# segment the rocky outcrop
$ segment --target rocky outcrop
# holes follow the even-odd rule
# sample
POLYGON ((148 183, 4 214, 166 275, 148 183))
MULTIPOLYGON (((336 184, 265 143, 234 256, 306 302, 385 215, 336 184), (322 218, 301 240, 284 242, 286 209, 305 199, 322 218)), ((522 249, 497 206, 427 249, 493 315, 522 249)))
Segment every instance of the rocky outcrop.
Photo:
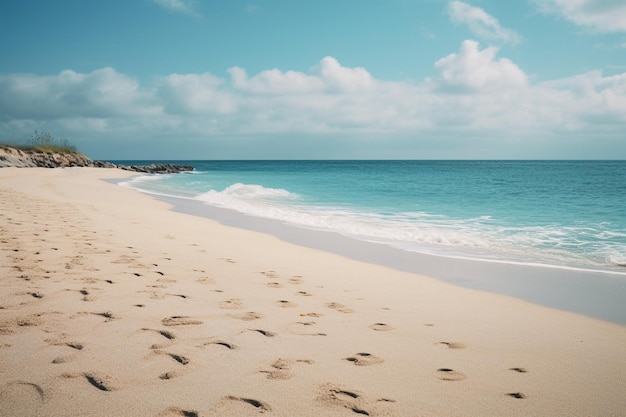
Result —
POLYGON ((0 149, 0 167, 43 167, 48 168, 81 166, 79 167, 93 166, 93 161, 86 156, 80 153, 66 153, 46 152, 34 150, 24 150, 16 148, 2 146, 0 149))
POLYGON ((26 150, 5 146, 0 146, 0 168, 5 167, 41 167, 48 168, 71 167, 87 167, 116 168, 130 171, 146 173, 177 173, 194 170, 193 166, 185 164, 155 163, 147 165, 131 165, 115 164, 105 161, 96 161, 92 160, 83 154, 76 152, 65 153, 55 152, 49 152, 34 150, 26 150))
POLYGON ((193 166, 184 164, 158 163, 154 163, 147 165, 131 165, 115 164, 105 161, 93 161, 93 167, 112 168, 116 168, 131 171, 145 173, 155 173, 162 174, 177 173, 189 171, 193 171, 195 169, 193 166))

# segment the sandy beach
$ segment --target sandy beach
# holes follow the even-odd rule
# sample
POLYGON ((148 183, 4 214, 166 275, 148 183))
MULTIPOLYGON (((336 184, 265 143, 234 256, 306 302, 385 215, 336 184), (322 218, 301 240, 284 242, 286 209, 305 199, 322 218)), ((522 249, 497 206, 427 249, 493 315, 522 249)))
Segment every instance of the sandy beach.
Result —
POLYGON ((92 168, 44 169, 0 169, 0 416, 386 416, 429 417, 452 416, 626 416, 626 327, 581 315, 529 303, 513 297, 455 286, 440 280, 289 243, 270 235, 223 225, 213 220, 173 211, 170 204, 104 180, 131 176, 127 171, 92 168))

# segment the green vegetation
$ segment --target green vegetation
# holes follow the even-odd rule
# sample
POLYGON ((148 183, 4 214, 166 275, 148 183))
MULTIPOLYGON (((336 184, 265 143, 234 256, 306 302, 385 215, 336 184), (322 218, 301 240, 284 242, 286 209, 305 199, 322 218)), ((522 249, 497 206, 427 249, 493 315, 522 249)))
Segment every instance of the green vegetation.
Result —
POLYGON ((69 144, 67 140, 64 139, 60 140, 55 139, 49 132, 41 132, 35 131, 30 139, 26 140, 25 143, 20 143, 0 142, 0 148, 5 147, 11 147, 25 151, 49 153, 58 153, 71 154, 78 153, 77 148, 73 145, 69 144))

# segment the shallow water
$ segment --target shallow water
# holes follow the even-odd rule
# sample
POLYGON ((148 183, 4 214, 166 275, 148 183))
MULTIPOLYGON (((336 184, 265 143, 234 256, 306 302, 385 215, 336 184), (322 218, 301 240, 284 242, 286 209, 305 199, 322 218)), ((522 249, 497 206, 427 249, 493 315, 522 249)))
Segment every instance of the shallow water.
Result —
MULTIPOLYGON (((148 193, 191 199, 211 206, 225 208, 256 217, 277 220, 297 227, 334 232, 359 240, 384 244, 405 251, 492 262, 543 266, 553 268, 589 270, 626 275, 626 197, 626 161, 183 161, 197 168, 192 174, 138 176, 122 184, 148 193)), ((138 161, 120 161, 129 164, 138 161)))

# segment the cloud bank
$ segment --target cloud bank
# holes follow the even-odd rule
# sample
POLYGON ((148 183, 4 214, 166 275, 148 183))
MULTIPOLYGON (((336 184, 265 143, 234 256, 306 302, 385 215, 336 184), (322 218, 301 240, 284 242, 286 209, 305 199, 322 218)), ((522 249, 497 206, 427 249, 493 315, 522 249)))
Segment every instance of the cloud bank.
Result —
MULTIPOLYGON (((157 77, 148 85, 142 85, 135 79, 112 68, 103 68, 84 74, 68 70, 55 75, 0 74, 0 133, 5 137, 27 135, 35 129, 59 132, 86 150, 97 147, 92 141, 131 144, 141 138, 164 138, 163 149, 177 146, 171 140, 189 140, 208 149, 214 144, 228 142, 228 137, 250 137, 249 146, 254 147, 254 137, 289 137, 294 144, 301 138, 347 139, 356 146, 374 141, 383 149, 401 145, 417 153, 403 157, 420 158, 419 148, 453 140, 459 149, 466 145, 462 141, 479 139, 495 143, 503 149, 519 140, 530 142, 550 137, 562 147, 575 138, 587 137, 591 144, 603 137, 620 138, 626 130, 626 74, 605 76, 598 70, 565 79, 533 84, 523 70, 507 58, 499 57, 497 47, 481 47, 476 41, 464 41, 458 51, 433 63, 439 75, 417 82, 399 82, 376 79, 365 68, 344 66, 334 57, 324 57, 307 72, 270 69, 249 76, 244 68, 231 67, 224 78, 211 73, 193 74, 173 74, 157 77)), ((315 147, 315 139, 309 145, 315 147)))
POLYGON ((578 25, 590 28, 600 32, 626 32, 626 3, 619 0, 532 0, 542 13, 560 16, 578 25))

